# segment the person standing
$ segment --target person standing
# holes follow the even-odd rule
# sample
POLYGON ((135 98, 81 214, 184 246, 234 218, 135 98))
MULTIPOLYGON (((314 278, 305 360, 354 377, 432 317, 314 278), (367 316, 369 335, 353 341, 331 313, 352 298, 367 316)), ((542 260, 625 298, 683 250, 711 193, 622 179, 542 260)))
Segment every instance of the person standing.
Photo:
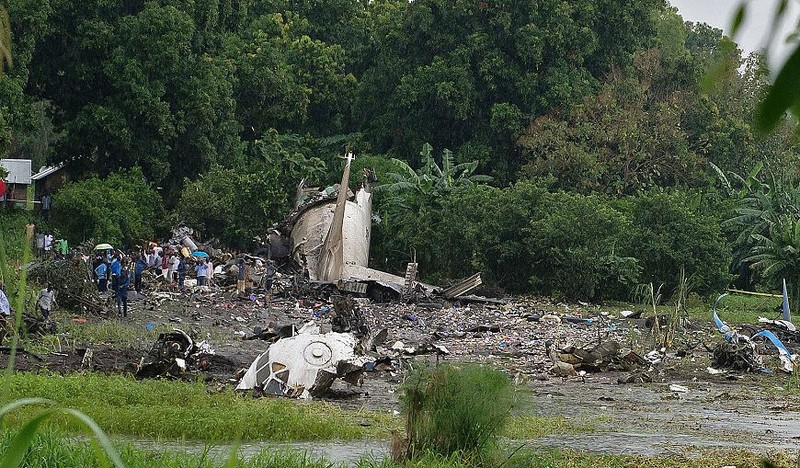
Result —
POLYGON ((179 262, 177 266, 178 282, 179 291, 183 292, 187 268, 186 265, 185 258, 181 255, 179 259, 179 262))
POLYGON ((37 305, 40 311, 43 318, 48 319, 52 309, 56 304, 55 296, 55 292, 52 288, 50 284, 48 283, 45 288, 40 291, 37 300, 37 305))
POLYGON ((147 263, 144 258, 143 254, 139 254, 135 262, 134 267, 134 288, 137 293, 141 293, 142 287, 142 276, 143 272, 147 267, 147 263))
POLYGON ((105 262, 101 262, 95 269, 95 273, 98 279, 98 292, 107 292, 107 283, 108 267, 105 262))
POLYGON ((48 233, 49 234, 45 234, 44 239, 44 244, 43 245, 45 256, 49 256, 51 254, 53 246, 53 242, 54 240, 53 235, 48 233))
POLYGON ((150 267, 152 267, 157 277, 162 275, 162 260, 158 250, 154 249, 152 252, 149 263, 150 267))
POLYGON ((274 277, 277 271, 272 260, 267 260, 264 276, 264 287, 266 295, 271 298, 272 289, 274 277))
POLYGON ((128 309, 127 304, 130 281, 130 278, 127 271, 122 271, 117 281, 117 285, 116 300, 118 316, 127 317, 127 313, 128 309))
POLYGON ((209 286, 211 286, 213 282, 214 274, 214 266, 210 259, 206 260, 205 259, 207 271, 207 282, 209 286))
POLYGON ((35 237, 36 237, 36 243, 37 253, 40 257, 43 256, 44 252, 44 242, 45 236, 41 233, 37 233, 35 237))
POLYGON ((204 286, 207 284, 208 270, 208 266, 203 259, 200 259, 195 267, 195 271, 197 280, 197 286, 204 286))
POLYGON ((57 242, 57 249, 59 254, 61 258, 66 258, 69 252, 68 240, 64 239, 59 239, 57 242))
POLYGON ((121 272, 121 263, 118 255, 114 255, 111 262, 110 267, 111 282, 112 288, 114 292, 115 298, 117 293, 117 285, 121 272))
POLYGON ((103 263, 103 260, 102 255, 97 255, 92 263, 92 271, 93 279, 95 282, 98 280, 97 273, 97 269, 99 265, 103 263))
POLYGON ((165 279, 170 282, 169 276, 170 272, 170 260, 169 262, 170 256, 170 251, 164 251, 161 261, 161 269, 165 279))
POLYGON ((11 317, 11 310, 9 301, 4 291, 6 286, 2 283, 0 283, 0 315, 7 317, 11 317))
POLYGON ((169 282, 172 283, 177 280, 177 275, 178 267, 180 262, 179 253, 175 253, 170 257, 169 270, 170 270, 169 277, 169 282))
POLYGON ((237 292, 241 294, 245 293, 246 285, 247 271, 248 267, 247 266, 244 258, 239 258, 237 264, 238 268, 237 275, 237 292))

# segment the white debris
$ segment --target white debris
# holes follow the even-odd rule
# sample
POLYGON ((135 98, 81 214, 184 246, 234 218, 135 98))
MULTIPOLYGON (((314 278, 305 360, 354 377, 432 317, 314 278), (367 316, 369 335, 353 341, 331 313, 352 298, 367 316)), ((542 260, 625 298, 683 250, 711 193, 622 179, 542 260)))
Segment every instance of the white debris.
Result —
POLYGON ((671 392, 680 393, 688 393, 689 389, 686 387, 681 385, 675 384, 670 384, 669 388, 671 392))
POLYGON ((328 389, 336 378, 342 378, 350 383, 354 383, 360 379, 366 357, 356 356, 354 350, 358 342, 353 334, 332 332, 324 334, 317 333, 320 328, 306 324, 297 335, 279 340, 254 361, 238 385, 236 390, 247 390, 259 387, 268 394, 305 398, 321 394, 328 389))

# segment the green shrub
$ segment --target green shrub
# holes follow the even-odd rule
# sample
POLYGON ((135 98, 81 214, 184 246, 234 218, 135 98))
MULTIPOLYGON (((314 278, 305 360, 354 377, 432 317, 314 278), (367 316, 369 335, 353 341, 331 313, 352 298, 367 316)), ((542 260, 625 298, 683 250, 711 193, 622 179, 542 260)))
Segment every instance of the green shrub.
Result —
POLYGON ((130 170, 114 173, 103 179, 95 177, 71 183, 62 188, 54 198, 52 217, 52 226, 57 229, 73 244, 77 244, 87 239, 93 239, 119 246, 131 246, 148 239, 152 239, 163 218, 162 213, 162 200, 159 194, 146 182, 140 169, 136 168, 130 170))
POLYGON ((181 194, 175 213, 178 220, 200 230, 207 237, 217 237, 228 245, 240 247, 251 245, 255 236, 263 236, 270 224, 280 220, 288 207, 288 192, 281 186, 278 170, 271 169, 250 172, 241 170, 216 167, 194 181, 187 181, 181 194))
POLYGON ((633 229, 622 238, 627 245, 627 252, 639 259, 642 268, 641 283, 665 284, 665 293, 670 293, 678 286, 681 269, 684 269, 692 290, 704 295, 720 291, 726 287, 733 277, 728 273, 731 262, 731 249, 724 236, 717 216, 706 211, 698 197, 683 193, 653 193, 628 199, 626 207, 633 229))
POLYGON ((613 292, 617 295, 635 285, 639 274, 639 263, 636 258, 622 256, 620 246, 622 238, 630 231, 630 222, 624 215, 611 207, 608 198, 600 196, 587 196, 558 192, 544 196, 540 210, 542 218, 531 220, 526 239, 526 244, 533 262, 530 280, 533 289, 547 294, 574 298, 600 300, 605 290, 613 292))
POLYGON ((401 406, 407 419, 406 425, 411 456, 431 453, 447 456, 459 454, 472 459, 479 460, 486 455, 499 435, 510 414, 513 401, 512 387, 508 378, 500 371, 473 365, 452 366, 444 365, 434 368, 423 368, 414 372, 402 386, 401 406))

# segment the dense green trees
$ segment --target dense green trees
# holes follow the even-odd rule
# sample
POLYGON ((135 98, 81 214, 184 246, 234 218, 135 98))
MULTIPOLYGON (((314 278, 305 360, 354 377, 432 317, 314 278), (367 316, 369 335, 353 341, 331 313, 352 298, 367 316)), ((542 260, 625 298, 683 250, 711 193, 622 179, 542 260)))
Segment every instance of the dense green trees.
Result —
POLYGON ((157 228, 163 228, 163 201, 156 191, 145 181, 141 170, 135 169, 113 173, 104 179, 94 177, 70 184, 59 192, 53 208, 52 223, 63 236, 73 243, 81 242, 86 239, 93 239, 99 242, 109 242, 116 246, 131 248, 153 238, 157 228))
MULTIPOLYGON (((574 295, 584 298, 622 297, 638 282, 675 284, 682 266, 698 291, 709 292, 725 286, 731 256, 764 266, 765 239, 792 239, 764 229, 719 230, 720 218, 736 218, 728 209, 736 194, 716 191, 716 171, 746 173, 762 161, 785 180, 796 180, 800 151, 790 122, 763 138, 754 129, 757 106, 769 90, 768 71, 761 56, 742 57, 736 45, 711 26, 685 23, 663 0, 523 0, 462 1, 444 0, 136 0, 128 1, 8 0, 14 66, 0 78, 0 156, 31 157, 36 165, 64 161, 79 181, 64 193, 78 212, 55 217, 74 238, 99 234, 125 242, 154 233, 158 223, 141 232, 114 225, 74 224, 73 219, 107 218, 107 213, 76 198, 115 200, 107 185, 124 186, 120 177, 136 179, 145 194, 159 193, 171 221, 187 221, 230 244, 245 247, 270 224, 281 220, 301 177, 323 185, 338 181, 344 149, 357 152, 356 167, 373 166, 383 188, 376 191, 375 266, 399 271, 414 254, 429 281, 448 280, 480 269, 488 280, 511 291, 574 295)), ((147 224, 153 213, 136 208, 129 213, 134 224, 147 224)), ((0 60, 7 60, 6 46, 0 46, 0 60)))

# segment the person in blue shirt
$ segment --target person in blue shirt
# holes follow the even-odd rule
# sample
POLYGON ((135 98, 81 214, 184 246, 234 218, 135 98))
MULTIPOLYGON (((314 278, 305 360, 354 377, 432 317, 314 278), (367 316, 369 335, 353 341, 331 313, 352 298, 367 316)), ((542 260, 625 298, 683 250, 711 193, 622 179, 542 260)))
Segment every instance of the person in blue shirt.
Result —
POLYGON ((108 268, 105 263, 101 263, 95 268, 95 273, 98 279, 98 292, 107 292, 107 280, 108 268))
POLYGON ((137 293, 140 293, 142 289, 142 276, 143 272, 147 267, 147 263, 142 254, 137 256, 134 268, 134 288, 137 293))
POLYGON ((207 284, 208 272, 208 266, 201 257, 195 267, 196 276, 197 280, 197 286, 204 286, 207 284))
POLYGON ((127 317, 127 311, 128 309, 127 304, 128 294, 130 282, 130 278, 127 271, 123 271, 117 279, 116 294, 116 301, 118 316, 127 317))
POLYGON ((121 271, 121 263, 118 256, 114 255, 111 262, 110 267, 111 285, 114 292, 115 298, 117 294, 117 285, 121 271))

